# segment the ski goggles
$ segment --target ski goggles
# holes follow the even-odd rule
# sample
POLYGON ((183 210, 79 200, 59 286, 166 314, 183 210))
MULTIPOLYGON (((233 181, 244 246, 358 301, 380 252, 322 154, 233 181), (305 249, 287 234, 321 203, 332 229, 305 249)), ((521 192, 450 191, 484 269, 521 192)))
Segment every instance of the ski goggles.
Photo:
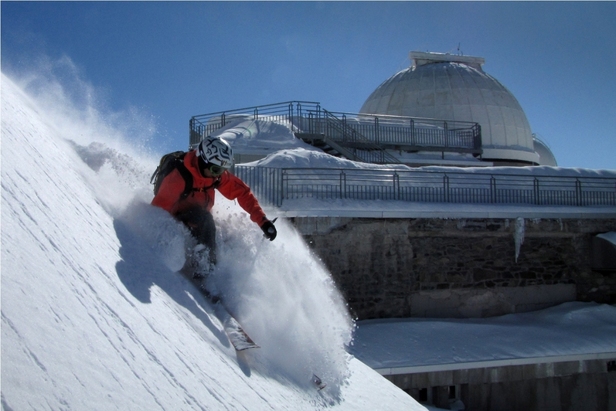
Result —
POLYGON ((227 168, 216 165, 210 164, 212 165, 209 165, 208 169, 213 176, 219 176, 224 173, 225 170, 227 170, 227 168))

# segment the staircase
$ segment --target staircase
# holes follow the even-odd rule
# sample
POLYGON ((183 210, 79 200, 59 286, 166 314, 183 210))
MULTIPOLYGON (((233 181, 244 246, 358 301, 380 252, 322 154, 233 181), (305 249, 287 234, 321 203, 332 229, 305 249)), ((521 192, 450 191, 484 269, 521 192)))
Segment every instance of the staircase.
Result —
POLYGON ((320 133, 311 132, 307 133, 301 131, 295 132, 295 136, 303 141, 316 147, 333 156, 346 158, 355 161, 379 164, 400 164, 399 160, 387 152, 383 146, 379 145, 365 137, 346 122, 346 115, 337 115, 324 109, 321 109, 318 120, 313 118, 311 123, 314 129, 318 129, 320 133))
POLYGON ((469 153, 481 155, 481 134, 479 124, 472 123, 457 122, 455 130, 451 128, 452 122, 430 119, 416 119, 403 117, 359 114, 353 114, 347 119, 347 113, 335 113, 321 108, 320 103, 294 101, 195 116, 190 119, 190 147, 194 148, 204 137, 223 127, 234 118, 261 118, 289 125, 297 138, 333 156, 361 162, 380 164, 400 164, 399 160, 386 150, 429 151, 469 153))
POLYGON ((346 150, 342 147, 326 137, 325 134, 316 134, 301 132, 295 132, 294 135, 299 139, 317 148, 330 155, 337 157, 353 157, 352 152, 346 150))

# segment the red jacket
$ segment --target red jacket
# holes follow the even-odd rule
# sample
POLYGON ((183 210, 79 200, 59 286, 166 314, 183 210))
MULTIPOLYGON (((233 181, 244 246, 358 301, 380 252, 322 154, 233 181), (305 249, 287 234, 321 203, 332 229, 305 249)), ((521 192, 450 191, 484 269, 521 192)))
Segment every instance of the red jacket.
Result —
MULTIPOLYGON (((156 195, 150 204, 163 208, 174 216, 183 211, 196 205, 211 210, 214 204, 215 197, 214 186, 217 178, 202 176, 199 170, 197 152, 193 150, 185 155, 184 164, 193 177, 193 191, 184 199, 180 198, 185 186, 185 182, 179 171, 175 169, 164 178, 156 195)), ((232 200, 237 200, 239 204, 250 216, 251 220, 260 226, 267 220, 265 214, 248 186, 241 180, 226 170, 219 178, 220 182, 216 188, 225 198, 232 200)))

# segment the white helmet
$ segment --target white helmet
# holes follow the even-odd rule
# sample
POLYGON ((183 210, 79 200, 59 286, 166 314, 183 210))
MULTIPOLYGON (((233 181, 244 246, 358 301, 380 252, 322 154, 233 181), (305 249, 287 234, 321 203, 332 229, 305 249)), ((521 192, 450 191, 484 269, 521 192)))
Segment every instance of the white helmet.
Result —
POLYGON ((198 154, 206 164, 211 164, 222 167, 226 169, 230 168, 233 164, 233 152, 231 146, 223 139, 209 136, 200 142, 198 149, 198 154))

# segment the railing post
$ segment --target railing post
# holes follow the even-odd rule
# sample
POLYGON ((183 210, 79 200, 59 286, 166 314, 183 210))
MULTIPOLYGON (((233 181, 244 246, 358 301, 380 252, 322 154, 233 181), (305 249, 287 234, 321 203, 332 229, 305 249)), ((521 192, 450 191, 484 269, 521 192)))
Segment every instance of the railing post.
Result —
POLYGON ((535 177, 533 180, 533 185, 534 199, 534 203, 538 205, 540 204, 540 193, 539 180, 535 177))
POLYGON ((481 137, 481 127, 479 123, 478 123, 473 127, 474 131, 474 149, 478 150, 481 149, 482 144, 481 137))
POLYGON ((490 179, 490 199, 491 203, 496 203, 496 180, 493 175, 492 175, 490 179))
POLYGON ((450 200, 450 195, 449 188, 450 190, 449 183, 449 178, 447 174, 445 172, 443 179, 444 198, 444 202, 449 202, 450 200))
POLYGON ((582 185, 580 180, 578 179, 580 178, 576 178, 575 186, 576 190, 575 189, 576 195, 576 204, 577 206, 581 206, 585 204, 583 204, 582 191, 582 185))
POLYGON ((314 127, 313 113, 311 112, 309 112, 307 117, 308 125, 307 129, 309 133, 314 134, 315 132, 314 127))
POLYGON ((393 190, 394 198, 395 200, 399 200, 401 196, 400 195, 400 187, 399 176, 397 172, 394 172, 393 177, 393 190))
POLYGON ((340 178, 340 197, 341 199, 345 199, 346 197, 346 173, 342 170, 341 169, 340 178))
POLYGON ((410 122, 410 135, 411 145, 415 146, 415 136, 414 119, 411 119, 410 122))
POLYGON ((253 116, 254 114, 253 120, 257 120, 258 118, 258 107, 256 107, 254 108, 254 112, 253 116))
POLYGON ((278 207, 280 207, 281 206, 285 195, 285 191, 288 192, 288 181, 287 170, 285 169, 281 169, 280 186, 278 200, 278 207))
POLYGON ((195 139, 194 136, 195 136, 194 127, 194 118, 191 118, 189 122, 189 147, 190 149, 195 139))

